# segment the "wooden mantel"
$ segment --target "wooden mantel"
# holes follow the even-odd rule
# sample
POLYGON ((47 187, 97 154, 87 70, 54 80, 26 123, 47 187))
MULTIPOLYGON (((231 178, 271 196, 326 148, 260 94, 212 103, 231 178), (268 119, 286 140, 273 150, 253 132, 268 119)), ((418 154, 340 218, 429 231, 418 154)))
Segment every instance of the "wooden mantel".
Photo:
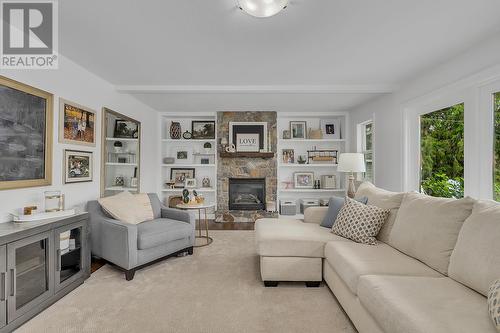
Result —
POLYGON ((223 158, 274 158, 275 153, 273 152, 236 152, 232 153, 228 152, 220 152, 220 157, 223 158))

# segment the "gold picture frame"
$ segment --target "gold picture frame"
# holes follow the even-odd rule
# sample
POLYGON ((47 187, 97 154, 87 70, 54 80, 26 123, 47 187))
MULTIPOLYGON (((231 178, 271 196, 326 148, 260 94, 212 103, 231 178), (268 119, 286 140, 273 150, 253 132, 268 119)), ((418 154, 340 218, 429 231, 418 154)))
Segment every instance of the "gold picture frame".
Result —
POLYGON ((3 103, 12 103, 12 105, 4 105, 0 112, 5 113, 0 119, 0 130, 3 126, 10 137, 11 144, 0 146, 0 152, 7 162, 2 162, 4 170, 4 175, 0 182, 0 190, 51 185, 52 177, 53 121, 53 95, 45 91, 2 76, 0 76, 0 95, 4 95, 2 99, 3 103), (37 110, 43 108, 44 115, 38 117, 41 119, 34 119, 37 110), (18 111, 14 108, 19 105, 23 106, 18 111), (23 117, 19 112, 25 112, 27 116, 23 117), (35 142, 40 136, 43 142, 35 142), (40 155, 39 150, 43 145, 43 151, 40 155), (9 177, 9 172, 13 179, 4 179, 9 177), (34 120, 33 124, 29 124, 29 120, 34 120), (37 163, 42 167, 36 168, 37 163), (18 175, 25 175, 24 179, 18 175), (44 123, 38 124, 43 119, 44 123), (36 156, 33 151, 41 156, 36 156), (32 167, 35 171, 28 169, 32 167), (43 161, 39 160, 43 157, 43 161))
POLYGON ((97 116, 97 112, 87 107, 59 97, 59 143, 96 147, 96 142, 97 116), (73 114, 75 124, 68 124, 69 113, 73 114), (92 120, 92 126, 89 125, 90 119, 92 120), (91 141, 87 141, 89 136, 91 136, 91 141), (85 115, 85 119, 81 118, 85 115))

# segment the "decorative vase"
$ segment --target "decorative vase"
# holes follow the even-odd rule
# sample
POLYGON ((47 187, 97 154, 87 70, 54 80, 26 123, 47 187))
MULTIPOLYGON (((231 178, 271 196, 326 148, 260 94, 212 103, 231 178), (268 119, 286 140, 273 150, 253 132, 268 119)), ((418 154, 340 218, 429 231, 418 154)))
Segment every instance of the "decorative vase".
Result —
POLYGON ((173 122, 172 120, 170 127, 170 138, 173 139, 180 139, 181 137, 181 126, 179 122, 173 122))
POLYGON ((202 187, 207 188, 209 188, 211 185, 210 178, 206 177, 205 176, 202 180, 202 187))
POLYGON ((188 204, 190 201, 189 191, 186 189, 184 189, 182 193, 183 200, 182 200, 184 204, 188 204))

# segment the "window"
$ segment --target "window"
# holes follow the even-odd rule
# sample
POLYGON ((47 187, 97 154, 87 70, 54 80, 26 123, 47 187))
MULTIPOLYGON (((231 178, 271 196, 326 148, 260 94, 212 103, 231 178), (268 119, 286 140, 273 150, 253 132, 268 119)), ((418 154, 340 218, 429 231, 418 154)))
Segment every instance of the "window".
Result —
POLYGON ((364 155, 366 171, 363 176, 363 180, 373 182, 373 178, 374 174, 373 169, 373 122, 370 121, 361 125, 361 151, 364 155))
POLYGON ((431 196, 461 198, 464 196, 464 103, 443 109, 420 116, 420 191, 431 196))
POLYGON ((496 201, 500 201, 500 92, 496 92, 498 93, 493 94, 494 100, 494 159, 494 196, 493 196, 496 201))

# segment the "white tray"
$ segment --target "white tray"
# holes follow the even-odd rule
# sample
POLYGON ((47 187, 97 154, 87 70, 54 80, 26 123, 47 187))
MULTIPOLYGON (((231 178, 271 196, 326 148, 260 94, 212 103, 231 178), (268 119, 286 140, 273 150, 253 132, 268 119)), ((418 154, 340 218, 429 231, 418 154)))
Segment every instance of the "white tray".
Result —
POLYGON ((13 213, 13 221, 17 223, 32 222, 39 221, 47 219, 61 217, 65 217, 75 215, 75 211, 74 209, 71 209, 62 211, 54 212, 49 212, 39 213, 32 215, 14 215, 13 213))

